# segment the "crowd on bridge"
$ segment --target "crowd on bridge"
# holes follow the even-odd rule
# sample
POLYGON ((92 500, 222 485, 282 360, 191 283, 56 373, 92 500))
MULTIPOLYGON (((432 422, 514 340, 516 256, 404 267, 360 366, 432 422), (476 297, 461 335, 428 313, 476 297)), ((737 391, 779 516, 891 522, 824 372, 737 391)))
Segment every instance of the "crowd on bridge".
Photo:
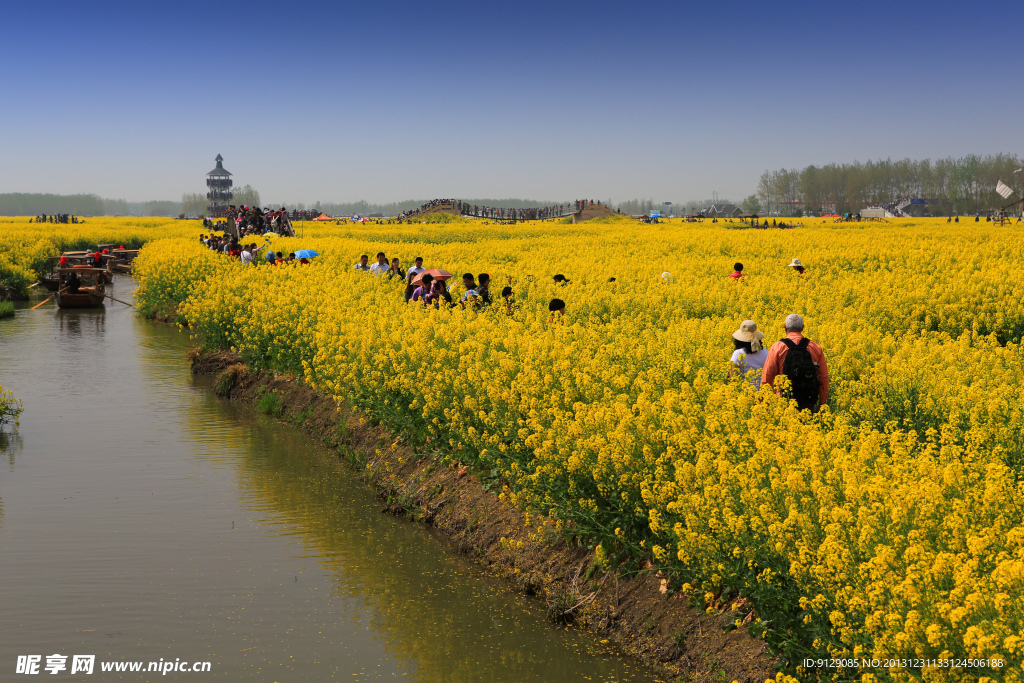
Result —
POLYGON ((462 203, 454 199, 434 199, 423 204, 418 208, 405 211, 397 216, 400 221, 418 214, 423 213, 431 209, 446 206, 456 207, 462 203))
POLYGON ((565 208, 562 204, 545 207, 513 208, 504 208, 463 204, 461 202, 461 214, 500 220, 515 220, 519 221, 532 220, 541 220, 565 216, 565 208))
POLYGON ((80 222, 78 217, 72 214, 60 214, 50 215, 42 214, 30 220, 30 222, 43 223, 66 224, 76 224, 80 222))
POLYGON ((405 220, 437 208, 449 208, 461 215, 500 220, 520 221, 533 220, 542 220, 561 217, 566 215, 566 207, 562 204, 543 207, 511 208, 472 204, 458 199, 435 199, 423 204, 418 208, 407 211, 397 216, 398 220, 405 220))

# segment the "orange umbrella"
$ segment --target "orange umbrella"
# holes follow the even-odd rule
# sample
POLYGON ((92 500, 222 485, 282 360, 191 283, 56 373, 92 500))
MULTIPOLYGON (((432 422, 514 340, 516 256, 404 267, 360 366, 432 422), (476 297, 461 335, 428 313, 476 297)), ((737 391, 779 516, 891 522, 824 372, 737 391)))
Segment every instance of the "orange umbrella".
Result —
POLYGON ((451 273, 442 269, 431 269, 418 273, 411 282, 411 284, 418 284, 421 282, 424 275, 429 274, 436 280, 444 281, 453 277, 451 273))

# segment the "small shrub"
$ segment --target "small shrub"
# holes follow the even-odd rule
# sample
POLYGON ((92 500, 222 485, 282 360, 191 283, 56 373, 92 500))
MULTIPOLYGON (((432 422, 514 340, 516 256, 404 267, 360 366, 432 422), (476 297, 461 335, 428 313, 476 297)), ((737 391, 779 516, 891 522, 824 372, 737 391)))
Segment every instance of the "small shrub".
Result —
POLYGON ((258 402, 258 410, 265 414, 279 416, 284 413, 284 402, 281 396, 273 392, 268 392, 261 397, 258 402))
POLYGON ((23 410, 22 401, 14 397, 13 392, 4 389, 0 385, 0 426, 7 422, 14 422, 16 425, 19 417, 23 410))

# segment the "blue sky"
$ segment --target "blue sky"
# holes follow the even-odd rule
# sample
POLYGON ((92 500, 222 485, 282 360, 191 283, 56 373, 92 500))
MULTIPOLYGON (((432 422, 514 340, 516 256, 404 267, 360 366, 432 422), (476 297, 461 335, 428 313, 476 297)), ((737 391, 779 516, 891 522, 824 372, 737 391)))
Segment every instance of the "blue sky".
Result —
POLYGON ((885 2, 665 3, 548 2, 172 3, 54 2, 7 3, 0 52, 0 192, 89 192, 132 200, 177 199, 184 192, 205 192, 204 177, 219 152, 238 184, 253 184, 267 201, 385 201, 437 196, 685 200, 719 194, 739 198, 752 193, 763 170, 881 158, 960 156, 969 153, 1022 153, 1020 124, 1024 52, 1020 44, 1024 3, 885 2))

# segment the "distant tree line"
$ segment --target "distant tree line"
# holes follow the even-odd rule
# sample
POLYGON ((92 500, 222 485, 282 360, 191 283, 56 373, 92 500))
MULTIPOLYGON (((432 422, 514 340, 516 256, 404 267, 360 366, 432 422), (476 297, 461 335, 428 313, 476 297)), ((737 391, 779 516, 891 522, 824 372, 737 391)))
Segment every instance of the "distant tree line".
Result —
POLYGON ((181 202, 160 200, 141 202, 129 202, 123 199, 107 199, 94 194, 81 194, 65 195, 42 193, 0 193, 0 216, 30 216, 62 214, 72 214, 78 216, 122 216, 126 215, 147 216, 177 216, 180 212, 181 202))
POLYGON ((82 194, 68 195, 25 193, 5 193, 0 195, 0 215, 9 216, 35 216, 45 214, 105 215, 104 199, 94 194, 82 194))
POLYGON ((838 213, 854 212, 871 205, 884 206, 897 204, 905 199, 924 198, 946 202, 907 207, 919 213, 926 211, 934 215, 953 213, 970 214, 998 209, 1009 202, 995 192, 996 183, 1001 180, 1020 194, 1023 174, 1013 172, 1024 165, 1017 155, 999 154, 994 156, 969 155, 959 158, 948 157, 936 160, 884 160, 806 167, 802 169, 784 169, 764 172, 759 181, 756 194, 744 202, 757 199, 762 210, 781 215, 794 215, 804 211, 816 212, 834 208, 838 213))
MULTIPOLYGON (((697 200, 677 201, 668 206, 664 202, 656 201, 650 198, 644 199, 637 198, 613 204, 610 199, 607 204, 614 207, 624 214, 633 215, 649 215, 652 211, 657 210, 663 213, 668 212, 678 216, 698 213, 714 204, 721 205, 737 203, 732 200, 725 198, 697 200)), ((755 208, 752 212, 756 212, 755 208)))

